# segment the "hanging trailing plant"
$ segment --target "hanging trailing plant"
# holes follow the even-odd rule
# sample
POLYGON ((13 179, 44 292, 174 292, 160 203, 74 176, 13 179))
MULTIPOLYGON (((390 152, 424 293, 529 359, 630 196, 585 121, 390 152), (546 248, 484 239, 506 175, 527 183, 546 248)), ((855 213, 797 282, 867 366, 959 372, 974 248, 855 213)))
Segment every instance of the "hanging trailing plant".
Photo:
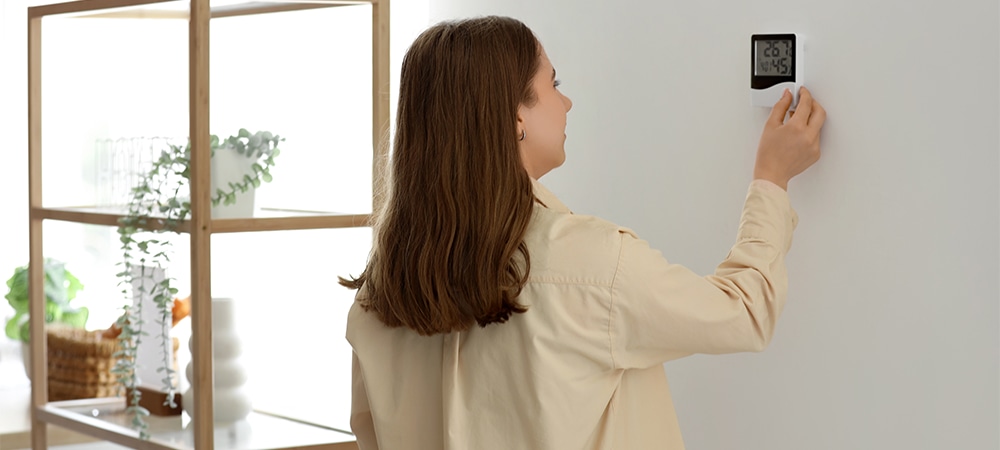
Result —
MULTIPOLYGON (((167 267, 173 252, 173 241, 163 234, 178 234, 179 226, 191 215, 190 192, 190 164, 191 150, 189 142, 185 145, 168 145, 132 189, 127 212, 119 221, 118 233, 122 252, 121 271, 117 274, 126 302, 123 313, 117 322, 121 349, 116 355, 116 365, 113 371, 129 398, 127 412, 132 413, 132 423, 144 439, 149 437, 145 419, 150 413, 140 405, 141 394, 138 388, 141 381, 136 372, 137 351, 142 340, 151 337, 146 325, 155 325, 153 338, 161 340, 162 362, 157 372, 163 374, 161 380, 167 407, 176 408, 174 380, 176 376, 168 343, 172 319, 173 300, 178 292, 174 278, 154 279, 154 273, 167 267), (153 299, 156 309, 156 324, 145 324, 142 318, 142 302, 132 302, 139 296, 153 299)), ((221 151, 233 151, 254 161, 249 172, 242 179, 218 188, 211 195, 212 206, 234 204, 239 195, 272 180, 271 170, 279 153, 278 143, 285 139, 266 131, 253 133, 241 128, 237 134, 221 141, 215 134, 209 138, 212 156, 221 151)))

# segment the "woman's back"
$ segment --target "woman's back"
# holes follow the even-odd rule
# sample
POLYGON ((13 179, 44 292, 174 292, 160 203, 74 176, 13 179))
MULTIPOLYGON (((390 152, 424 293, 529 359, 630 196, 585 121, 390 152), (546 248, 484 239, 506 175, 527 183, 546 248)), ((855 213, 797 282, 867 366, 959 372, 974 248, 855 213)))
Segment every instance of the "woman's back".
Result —
POLYGON ((532 259, 532 272, 518 300, 531 312, 512 316, 506 323, 425 337, 405 327, 389 328, 355 304, 349 317, 348 336, 363 367, 366 384, 380 387, 367 392, 381 449, 561 449, 608 448, 613 431, 607 411, 625 372, 613 367, 608 331, 609 295, 615 272, 619 240, 614 225, 591 218, 569 217, 539 206, 525 236, 532 259))
POLYGON ((738 255, 730 261, 746 267, 725 277, 697 277, 678 265, 671 265, 630 232, 598 218, 574 215, 538 182, 533 184, 539 200, 524 239, 532 258, 532 269, 519 299, 529 312, 512 316, 506 323, 425 337, 406 327, 390 328, 355 304, 349 316, 348 337, 355 349, 355 401, 352 427, 360 439, 384 449, 527 449, 684 448, 661 362, 696 352, 725 352, 756 349, 768 341, 784 298, 784 273, 774 273, 793 229, 795 217, 782 190, 753 186, 746 205, 751 216, 764 216, 778 233, 765 233, 765 243, 745 241, 735 247, 738 255), (763 272, 776 291, 760 296, 752 306, 735 292, 719 291, 719 285, 741 285, 763 272), (692 297, 675 298, 663 289, 692 297), (664 310, 673 310, 666 320, 664 310))

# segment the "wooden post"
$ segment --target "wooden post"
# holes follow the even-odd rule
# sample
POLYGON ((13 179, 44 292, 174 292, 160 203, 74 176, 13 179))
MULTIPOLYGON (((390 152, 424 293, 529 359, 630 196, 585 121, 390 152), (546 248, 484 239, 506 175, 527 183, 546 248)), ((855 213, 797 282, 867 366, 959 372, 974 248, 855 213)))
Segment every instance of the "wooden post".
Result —
POLYGON ((31 407, 32 429, 32 449, 39 450, 47 448, 47 424, 38 418, 38 411, 47 404, 47 384, 45 316, 44 279, 44 258, 42 248, 42 218, 35 212, 42 207, 41 120, 41 17, 32 17, 29 10, 28 19, 28 123, 29 207, 29 298, 31 366, 29 370, 32 380, 31 407))
POLYGON ((194 377, 191 381, 194 397, 194 448, 209 450, 213 448, 214 411, 213 404, 213 352, 210 268, 211 228, 210 178, 209 89, 209 25, 211 14, 209 0, 191 0, 189 26, 189 56, 190 128, 189 133, 192 151, 190 165, 192 209, 190 236, 191 241, 192 325, 193 340, 192 357, 194 377))

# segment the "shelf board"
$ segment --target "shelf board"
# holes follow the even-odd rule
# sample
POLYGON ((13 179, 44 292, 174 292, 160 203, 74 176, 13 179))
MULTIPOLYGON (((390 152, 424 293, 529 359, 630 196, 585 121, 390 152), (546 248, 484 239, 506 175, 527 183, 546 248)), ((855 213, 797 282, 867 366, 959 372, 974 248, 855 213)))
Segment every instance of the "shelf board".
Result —
POLYGON ((251 218, 247 219, 217 219, 212 221, 212 233, 227 233, 265 231, 292 230, 335 228, 351 228, 368 226, 369 214, 346 214, 344 215, 324 215, 289 217, 251 218))
MULTIPOLYGON (((73 17, 84 18, 129 18, 152 19, 189 19, 189 2, 173 0, 80 0, 28 8, 30 18, 69 14, 73 17)), ((375 0, 280 0, 258 1, 223 1, 211 0, 211 18, 218 18, 289 11, 367 4, 371 4, 375 0)))
POLYGON ((228 5, 212 7, 211 12, 211 18, 217 18, 230 17, 247 15, 300 10, 363 4, 371 4, 373 1, 365 0, 352 1, 350 0, 341 0, 337 1, 272 1, 250 2, 234 5, 228 5))
MULTIPOLYGON (((255 212, 255 217, 234 219, 215 219, 211 221, 212 233, 227 233, 269 231, 364 227, 368 225, 370 214, 353 214, 268 208, 261 208, 255 212)), ((68 207, 64 208, 33 208, 31 214, 33 218, 117 227, 124 214, 120 210, 92 207, 68 207)), ((190 232, 190 222, 184 221, 178 225, 178 232, 185 233, 190 232)), ((161 221, 155 220, 146 228, 152 230, 164 229, 161 221)))
MULTIPOLYGON (((124 214, 101 208, 91 207, 68 207, 66 208, 32 208, 31 214, 32 218, 46 219, 95 225, 101 225, 117 227, 124 214)), ((157 220, 145 228, 152 230, 164 229, 162 221, 157 220)), ((180 224, 178 228, 178 232, 190 232, 189 223, 185 221, 180 224)))
MULTIPOLYGON (((130 428, 131 417, 125 413, 125 401, 122 397, 51 402, 36 410, 37 416, 42 421, 132 448, 157 450, 180 449, 191 449, 194 445, 193 423, 186 414, 166 417, 151 416, 147 418, 150 439, 142 441, 136 431, 130 428)), ((338 430, 257 412, 253 412, 243 421, 228 425, 216 425, 214 435, 214 448, 219 449, 282 449, 286 448, 344 450, 357 448, 354 436, 338 430)))

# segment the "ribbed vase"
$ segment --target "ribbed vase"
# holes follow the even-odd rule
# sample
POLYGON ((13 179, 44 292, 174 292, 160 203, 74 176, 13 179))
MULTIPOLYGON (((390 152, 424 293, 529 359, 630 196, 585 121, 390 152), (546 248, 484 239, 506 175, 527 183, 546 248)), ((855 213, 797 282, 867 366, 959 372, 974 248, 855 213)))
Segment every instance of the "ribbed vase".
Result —
MULTIPOLYGON (((249 373, 242 361, 242 341, 235 327, 235 301, 231 298, 212 298, 212 307, 213 359, 214 371, 214 419, 216 423, 227 423, 239 421, 247 417, 252 409, 251 397, 246 385, 249 373)), ((185 412, 194 418, 194 398, 190 387, 182 396, 182 407, 185 412)), ((193 361, 186 366, 186 375, 189 385, 193 385, 193 361)), ((189 349, 193 346, 193 335, 189 343, 189 349)))

